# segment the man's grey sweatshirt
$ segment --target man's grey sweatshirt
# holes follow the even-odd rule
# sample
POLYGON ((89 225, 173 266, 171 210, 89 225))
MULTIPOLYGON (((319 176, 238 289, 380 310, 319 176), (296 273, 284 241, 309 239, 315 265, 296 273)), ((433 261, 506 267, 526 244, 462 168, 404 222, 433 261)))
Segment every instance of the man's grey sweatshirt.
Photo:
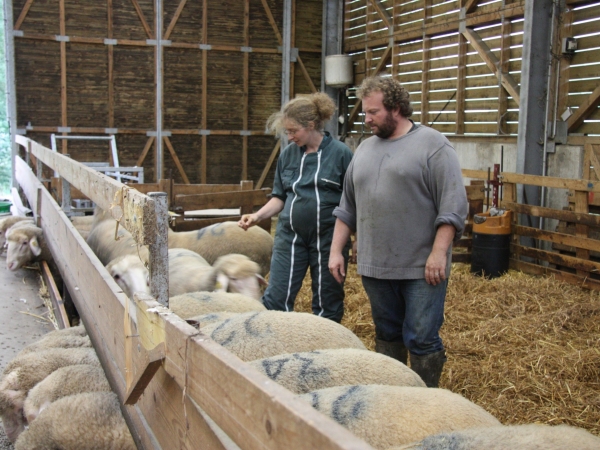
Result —
MULTIPOLYGON (((417 279, 425 277, 425 265, 432 248, 438 226, 442 224, 450 224, 456 229, 455 242, 462 235, 468 211, 468 205, 458 157, 450 142, 440 133, 428 127, 420 126, 398 139, 384 139, 374 136, 364 141, 358 148, 345 176, 343 195, 339 206, 332 213, 358 234, 358 274, 385 279, 417 279)), ((446 274, 450 273, 451 251, 449 247, 446 274)))

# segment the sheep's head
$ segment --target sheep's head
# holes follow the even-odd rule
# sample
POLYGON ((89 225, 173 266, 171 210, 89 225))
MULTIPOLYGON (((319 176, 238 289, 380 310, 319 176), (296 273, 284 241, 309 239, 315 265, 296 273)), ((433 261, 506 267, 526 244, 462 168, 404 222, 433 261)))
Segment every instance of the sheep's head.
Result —
POLYGON ((23 416, 23 406, 25 394, 24 391, 18 389, 14 386, 18 383, 18 369, 5 375, 0 385, 0 414, 6 435, 10 441, 14 443, 21 432, 23 432, 25 427, 25 420, 23 416))
POLYGON ((14 227, 9 229, 6 234, 7 244, 7 268, 12 271, 16 270, 33 261, 36 257, 40 255, 42 251, 40 243, 43 238, 41 229, 35 226, 25 226, 21 227, 14 227))
POLYGON ((137 255, 126 255, 114 259, 106 267, 108 271, 115 281, 129 298, 133 298, 133 294, 136 292, 150 293, 149 282, 149 274, 147 269, 137 255))
POLYGON ((213 265, 216 277, 216 291, 221 291, 244 294, 255 299, 261 299, 260 284, 266 284, 265 280, 260 274, 260 269, 259 265, 244 255, 238 254, 230 254, 219 257, 213 265))

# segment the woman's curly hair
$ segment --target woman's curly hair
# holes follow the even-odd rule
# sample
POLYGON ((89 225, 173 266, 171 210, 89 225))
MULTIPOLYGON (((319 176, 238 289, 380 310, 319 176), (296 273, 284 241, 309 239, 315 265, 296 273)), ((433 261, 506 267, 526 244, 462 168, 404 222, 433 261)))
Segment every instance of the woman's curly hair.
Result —
POLYGON ((311 121, 314 125, 315 130, 319 131, 323 131, 325 122, 331 118, 336 108, 335 104, 331 98, 325 93, 314 93, 309 95, 297 97, 285 104, 280 111, 270 116, 267 122, 267 130, 275 134, 282 134, 285 132, 283 123, 287 120, 294 121, 304 128, 308 127, 311 121))
POLYGON ((357 91, 357 97, 361 100, 375 92, 383 92, 383 104, 388 111, 392 111, 398 109, 401 115, 406 118, 410 117, 413 113, 413 109, 410 103, 410 93, 403 87, 399 81, 391 77, 372 76, 364 79, 357 91))

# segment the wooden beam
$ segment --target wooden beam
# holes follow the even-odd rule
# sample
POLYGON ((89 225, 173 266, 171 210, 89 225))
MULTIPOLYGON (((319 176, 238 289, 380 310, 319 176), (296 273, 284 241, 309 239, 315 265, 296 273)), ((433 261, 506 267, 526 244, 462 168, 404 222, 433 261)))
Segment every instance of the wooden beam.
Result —
POLYGON ((171 155, 183 179, 186 184, 190 184, 190 182, 180 161, 174 149, 168 136, 163 136, 164 140, 171 155))
MULTIPOLYGON (((373 75, 376 75, 381 72, 381 71, 391 57, 393 49, 392 44, 385 49, 384 53, 381 58, 379 63, 374 72, 373 75)), ((357 101, 349 115, 348 121, 349 123, 348 125, 350 129, 352 127, 352 123, 355 119, 361 109, 362 105, 362 101, 357 99, 357 101)))
MULTIPOLYGON (((53 276, 46 261, 41 261, 40 264, 41 273, 47 288, 50 298, 54 315, 58 323, 60 329, 69 328, 71 325, 64 306, 64 302, 54 280, 53 276)), ((41 202, 37 204, 41 207, 41 202)))
POLYGON ((13 30, 19 30, 19 29, 28 13, 29 10, 33 2, 33 0, 27 0, 21 11, 17 20, 13 28, 13 30))
MULTIPOLYGON (((243 82, 242 115, 243 125, 244 130, 248 130, 249 118, 249 53, 245 52, 243 56, 243 82)), ((250 43, 250 0, 244 0, 244 24, 243 33, 244 45, 248 47, 250 43)), ((248 180, 248 145, 249 137, 245 134, 242 138, 242 167, 241 180, 248 180)))
MULTIPOLYGON (((114 128, 114 108, 115 104, 114 99, 114 45, 108 45, 107 48, 108 55, 107 68, 108 98, 108 128, 114 128)), ((107 35, 108 39, 113 39, 113 0, 107 0, 107 35)))
POLYGON ((464 5, 465 11, 468 14, 473 12, 477 9, 478 3, 479 0, 466 0, 464 5))
POLYGON ((456 121, 456 134, 463 135, 465 132, 465 110, 466 98, 467 52, 467 40, 465 36, 461 34, 458 34, 458 61, 457 76, 456 121))
POLYGON ((579 286, 586 289, 600 290, 600 282, 588 277, 583 277, 573 274, 550 268, 551 267, 544 267, 534 264, 516 260, 511 258, 508 265, 512 269, 521 271, 529 274, 541 276, 553 275, 555 279, 579 286))
POLYGON ((268 160, 256 185, 257 190, 258 189, 262 188, 262 186, 271 167, 273 162, 279 151, 281 145, 281 141, 279 140, 278 140, 268 160))
POLYGON ((141 167, 153 143, 155 138, 154 136, 150 136, 141 154, 136 163, 136 166, 141 167))
MULTIPOLYGON (((60 65, 61 69, 60 73, 61 79, 61 127, 68 127, 67 115, 68 113, 67 102, 67 65, 66 42, 62 41, 60 43, 60 65)), ((59 31, 62 36, 66 35, 65 0, 59 0, 59 31)), ((65 138, 62 142, 62 153, 65 154, 68 152, 67 147, 67 141, 65 138)), ((61 134, 65 135, 68 133, 63 133, 61 134)))
POLYGON ((145 30, 149 39, 153 39, 153 33, 147 22, 145 18, 142 10, 137 0, 131 0, 132 3, 145 30))
POLYGON ((576 191, 595 192, 600 192, 600 182, 595 182, 588 180, 583 180, 564 178, 534 175, 511 173, 504 172, 500 174, 501 182, 524 184, 535 186, 543 186, 552 188, 567 189, 571 189, 576 191))
POLYGON ((598 105, 600 105, 600 86, 598 86, 579 106, 577 110, 569 118, 567 122, 568 126, 568 131, 572 132, 578 129, 583 123, 586 118, 591 114, 597 110, 598 105))
POLYGON ((187 1, 188 0, 181 0, 181 1, 165 33, 163 38, 164 40, 168 40, 178 20, 185 5, 187 1))
POLYGON ((475 48, 479 55, 489 68, 501 82, 503 87, 507 90, 516 102, 518 104, 520 104, 520 88, 512 76, 508 73, 502 73, 500 61, 498 59, 479 35, 479 34, 470 28, 466 27, 462 33, 469 41, 471 45, 475 48))
POLYGON ((592 239, 585 237, 581 237, 559 232, 553 232, 530 227, 515 225, 513 228, 513 233, 519 235, 552 242, 552 243, 584 249, 592 251, 600 252, 600 240, 592 239))
POLYGON ((317 90, 300 56, 298 54, 297 61, 300 67, 304 77, 308 84, 313 94, 317 92, 317 90))
POLYGON ((278 29, 277 24, 274 18, 269 6, 267 2, 267 0, 261 0, 264 9, 267 15, 268 20, 272 27, 277 39, 278 44, 281 45, 283 40, 281 35, 278 29))
POLYGON ((393 20, 383 5, 382 6, 381 0, 369 0, 371 4, 374 8, 379 16, 382 20, 387 28, 389 29, 393 28, 393 20))
MULTIPOLYGON (((502 73, 508 73, 510 66, 510 54, 511 32, 512 28, 510 20, 503 19, 501 29, 502 36, 501 39, 501 54, 499 64, 499 68, 502 73)), ((506 122, 506 116, 508 109, 508 97, 506 89, 499 88, 498 99, 499 97, 498 114, 497 120, 498 124, 498 134, 506 134, 503 130, 503 126, 506 122)))
MULTIPOLYGON (((202 52, 202 87, 201 110, 202 115, 201 122, 201 129, 205 131, 207 127, 208 101, 208 95, 207 91, 208 81, 208 72, 207 68, 208 62, 208 52, 205 48, 202 52)), ((201 143, 200 179, 202 184, 207 183, 207 135, 203 133, 201 143)), ((202 44, 207 44, 208 40, 208 0, 203 0, 202 36, 202 44)))
POLYGON ((428 36, 423 36, 422 47, 422 57, 421 102, 421 124, 427 126, 429 125, 429 90, 430 68, 430 60, 431 38, 428 36))
POLYGON ((272 192, 270 188, 255 190, 248 190, 242 191, 240 190, 228 192, 186 195, 175 195, 175 205, 184 209, 184 211, 191 210, 211 209, 220 208, 238 208, 247 205, 263 206, 270 199, 266 196, 272 192))
POLYGON ((577 223, 596 227, 600 227, 600 216, 593 214, 586 214, 565 210, 559 210, 531 205, 525 205, 512 202, 503 202, 502 206, 519 214, 527 214, 536 217, 543 217, 573 223, 577 223))
MULTIPOLYGON (((441 21, 425 24, 418 23, 406 29, 396 30, 392 37, 395 43, 402 42, 407 42, 415 39, 419 39, 425 34, 431 36, 457 31, 460 26, 460 19, 455 20, 441 21)), ((472 27, 497 21, 502 14, 507 19, 524 16, 524 1, 519 1, 484 14, 479 14, 467 17, 465 22, 468 27, 472 27)), ((359 51, 365 51, 365 49, 380 47, 389 43, 390 37, 387 36, 362 40, 344 47, 344 51, 348 53, 359 51)))

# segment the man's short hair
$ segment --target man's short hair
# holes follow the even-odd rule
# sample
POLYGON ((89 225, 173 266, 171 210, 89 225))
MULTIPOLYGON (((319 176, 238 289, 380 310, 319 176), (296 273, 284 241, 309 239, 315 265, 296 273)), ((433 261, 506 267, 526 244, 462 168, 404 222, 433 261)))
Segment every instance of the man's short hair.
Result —
POLYGON ((401 115, 406 118, 410 117, 413 113, 413 109, 410 103, 410 94, 401 84, 398 80, 391 77, 372 76, 364 79, 357 91, 357 97, 361 100, 365 97, 369 96, 375 92, 379 92, 383 93, 383 104, 388 111, 392 111, 398 109, 401 115))

